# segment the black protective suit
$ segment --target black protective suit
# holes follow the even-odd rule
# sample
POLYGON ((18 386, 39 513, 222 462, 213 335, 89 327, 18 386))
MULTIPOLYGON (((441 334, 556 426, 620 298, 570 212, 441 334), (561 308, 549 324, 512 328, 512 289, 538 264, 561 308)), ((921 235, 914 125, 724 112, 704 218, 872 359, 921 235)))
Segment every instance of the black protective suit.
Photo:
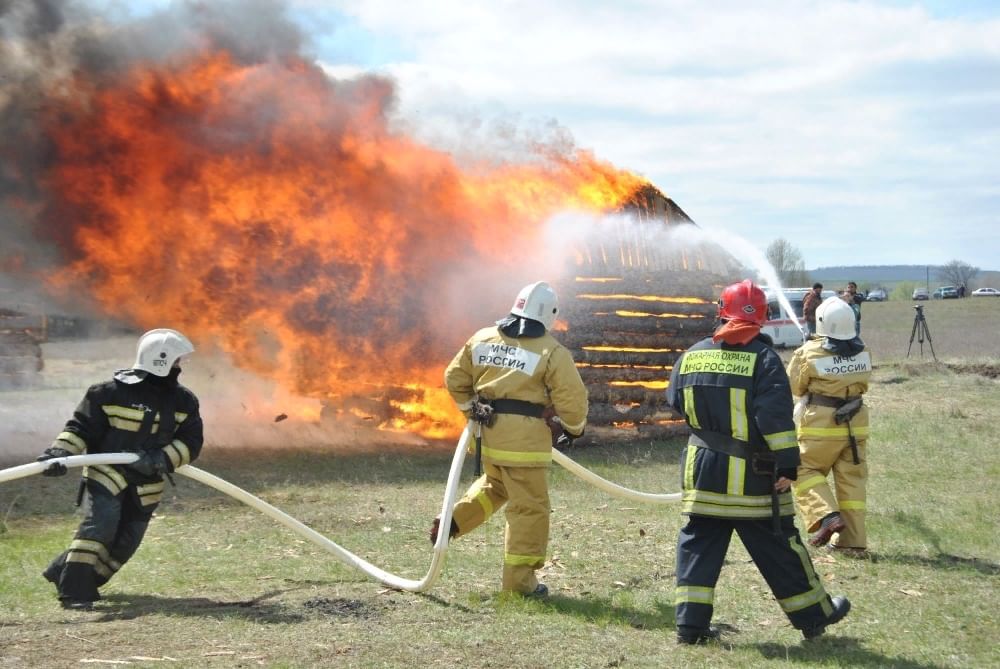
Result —
POLYGON ((769 338, 759 334, 745 345, 733 345, 706 338, 685 352, 674 367, 667 393, 669 403, 683 416, 693 432, 682 457, 682 512, 690 517, 678 535, 677 560, 676 621, 679 633, 689 629, 693 635, 708 629, 713 612, 714 592, 732 534, 735 530, 793 626, 806 632, 821 629, 833 612, 833 605, 814 569, 794 523, 794 508, 790 492, 780 493, 775 501, 772 497, 775 473, 794 478, 799 456, 792 414, 793 407, 788 378, 769 338))
POLYGON ((165 487, 164 474, 197 459, 203 444, 203 429, 198 400, 192 392, 177 382, 178 368, 165 378, 133 370, 120 370, 111 381, 91 386, 60 434, 46 452, 46 456, 130 452, 141 453, 144 457, 134 465, 95 465, 84 468, 83 481, 90 500, 87 511, 68 549, 54 559, 43 575, 57 586, 60 599, 65 603, 85 603, 100 599, 98 588, 108 581, 137 550, 165 487))

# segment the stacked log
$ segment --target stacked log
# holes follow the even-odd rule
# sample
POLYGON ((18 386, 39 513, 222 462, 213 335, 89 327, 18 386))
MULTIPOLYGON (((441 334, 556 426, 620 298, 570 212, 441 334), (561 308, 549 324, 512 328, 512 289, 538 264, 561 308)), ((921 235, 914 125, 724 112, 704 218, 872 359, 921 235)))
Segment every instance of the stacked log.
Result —
POLYGON ((662 231, 667 227, 695 225, 679 207, 652 186, 640 191, 626 210, 641 223, 609 227, 605 236, 588 241, 578 252, 574 279, 558 287, 561 298, 560 317, 565 329, 555 335, 573 354, 590 396, 588 432, 597 441, 635 437, 662 438, 687 431, 684 422, 666 403, 666 389, 674 363, 683 351, 713 331, 717 312, 716 300, 723 287, 739 276, 735 260, 718 247, 703 245, 664 246, 662 231))

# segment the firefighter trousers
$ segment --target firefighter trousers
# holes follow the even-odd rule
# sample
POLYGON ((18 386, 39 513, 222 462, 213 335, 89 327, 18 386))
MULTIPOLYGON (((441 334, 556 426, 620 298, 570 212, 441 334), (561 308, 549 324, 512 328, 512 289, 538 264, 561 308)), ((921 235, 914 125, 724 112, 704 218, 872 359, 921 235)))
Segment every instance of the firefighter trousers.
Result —
POLYGON ((500 466, 484 461, 484 475, 475 481, 453 508, 454 520, 459 529, 457 537, 467 534, 490 518, 494 512, 506 504, 505 514, 506 518, 505 541, 502 582, 502 590, 508 592, 532 593, 539 584, 534 571, 544 566, 549 533, 550 503, 547 482, 548 468, 500 466))
POLYGON ((781 521, 781 536, 775 534, 772 519, 736 519, 691 515, 679 533, 677 555, 676 626, 708 629, 714 610, 715 589, 734 529, 787 616, 795 628, 806 631, 824 623, 833 611, 832 602, 815 571, 795 525, 793 516, 782 516, 781 521))
POLYGON ((843 441, 800 439, 800 450, 801 462, 794 487, 797 506, 802 514, 807 532, 814 532, 819 529, 822 519, 831 513, 839 512, 846 525, 845 529, 833 537, 832 545, 839 548, 867 549, 867 542, 865 518, 866 512, 866 491, 868 472, 866 453, 866 439, 857 440, 857 447, 860 464, 855 464, 849 442, 843 441), (828 481, 828 475, 833 472, 833 490, 828 481))
POLYGON ((106 583, 135 553, 143 538, 156 505, 142 507, 134 485, 115 496, 100 484, 88 480, 86 484, 89 501, 84 517, 68 549, 54 559, 44 572, 45 578, 56 584, 60 599, 80 601, 95 601, 101 598, 97 589, 106 583))

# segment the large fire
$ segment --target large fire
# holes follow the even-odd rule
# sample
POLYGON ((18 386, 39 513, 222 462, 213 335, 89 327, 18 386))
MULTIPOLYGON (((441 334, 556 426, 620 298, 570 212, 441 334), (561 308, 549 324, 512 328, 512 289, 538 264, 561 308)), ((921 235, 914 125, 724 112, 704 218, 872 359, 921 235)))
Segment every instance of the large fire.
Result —
POLYGON ((174 326, 200 342, 217 342, 241 366, 274 379, 290 391, 311 397, 346 398, 388 388, 395 414, 374 416, 375 424, 438 436, 454 433, 462 419, 441 389, 442 368, 484 312, 447 308, 456 280, 471 287, 464 303, 475 303, 476 269, 485 265, 495 273, 526 259, 514 250, 542 246, 543 222, 565 210, 606 211, 617 208, 647 182, 576 149, 562 153, 547 150, 518 164, 462 161, 393 130, 386 119, 393 95, 391 83, 372 77, 337 82, 308 60, 291 58, 243 66, 223 50, 209 50, 164 63, 141 61, 112 77, 77 72, 44 100, 41 126, 53 153, 43 175, 48 202, 40 216, 47 234, 59 242, 68 261, 52 282, 68 294, 86 292, 107 314, 140 327, 174 326))

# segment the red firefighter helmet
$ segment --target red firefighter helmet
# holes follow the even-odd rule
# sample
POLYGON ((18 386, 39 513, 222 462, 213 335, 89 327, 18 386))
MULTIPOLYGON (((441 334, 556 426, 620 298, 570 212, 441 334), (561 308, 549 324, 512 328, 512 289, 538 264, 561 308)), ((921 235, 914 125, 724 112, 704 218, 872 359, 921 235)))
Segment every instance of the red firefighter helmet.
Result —
POLYGON ((768 307, 765 293, 748 278, 742 282, 730 285, 723 290, 719 300, 719 306, 718 315, 720 319, 745 321, 761 325, 768 319, 768 307))

